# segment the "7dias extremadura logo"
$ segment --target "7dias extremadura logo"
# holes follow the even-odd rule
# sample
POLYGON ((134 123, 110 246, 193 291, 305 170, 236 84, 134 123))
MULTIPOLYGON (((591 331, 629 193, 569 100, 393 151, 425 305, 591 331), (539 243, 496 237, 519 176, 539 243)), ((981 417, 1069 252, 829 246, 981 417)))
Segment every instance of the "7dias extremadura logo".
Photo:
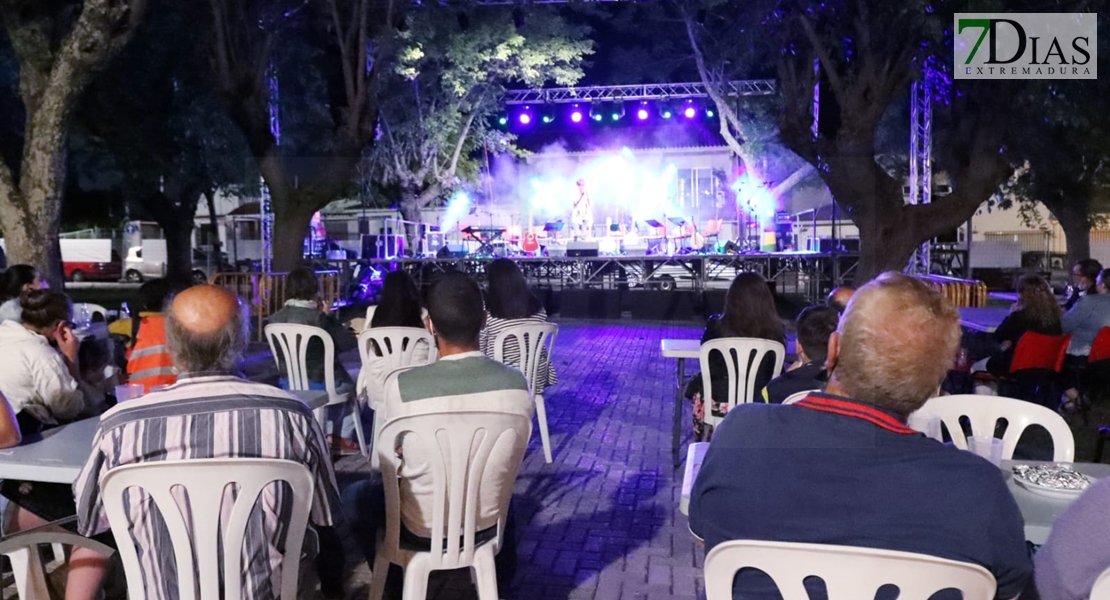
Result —
POLYGON ((954 75, 956 79, 1097 79, 1097 15, 1093 13, 957 13, 955 17, 954 56, 954 75))

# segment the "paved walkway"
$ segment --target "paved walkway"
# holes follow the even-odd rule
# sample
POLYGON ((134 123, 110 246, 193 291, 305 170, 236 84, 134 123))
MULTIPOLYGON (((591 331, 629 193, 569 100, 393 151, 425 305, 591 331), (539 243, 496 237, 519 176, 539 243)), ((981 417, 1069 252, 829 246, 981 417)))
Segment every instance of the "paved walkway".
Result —
MULTIPOLYGON (((525 600, 570 600, 695 599, 703 590, 701 571, 703 553, 689 532, 687 520, 678 511, 682 472, 671 468, 670 442, 676 363, 659 355, 659 341, 664 338, 698 338, 700 327, 665 324, 563 322, 554 353, 560 383, 545 394, 555 462, 545 464, 538 432, 534 432, 516 487, 514 502, 518 517, 519 565, 512 590, 501 590, 501 597, 525 600)), ((444 600, 476 598, 467 573, 441 573, 433 577, 428 599, 444 600)), ((347 539, 349 564, 348 598, 366 598, 370 570, 347 539)), ((362 457, 348 457, 336 464, 342 486, 369 469, 362 457)))

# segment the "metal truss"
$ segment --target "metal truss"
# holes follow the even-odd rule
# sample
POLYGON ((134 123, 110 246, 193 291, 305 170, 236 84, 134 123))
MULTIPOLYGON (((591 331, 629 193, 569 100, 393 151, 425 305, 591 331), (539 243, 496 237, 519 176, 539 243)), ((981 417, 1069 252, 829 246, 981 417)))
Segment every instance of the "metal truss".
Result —
MULTIPOLYGON (((846 284, 859 260, 858 254, 832 253, 753 253, 749 254, 698 254, 676 255, 572 257, 518 257, 513 259, 520 268, 531 286, 555 289, 593 289, 610 290, 645 289, 698 292, 727 289, 736 275, 742 272, 755 272, 774 282, 778 293, 803 295, 809 302, 818 303, 831 288, 846 284)), ((369 263, 384 270, 406 270, 421 287, 442 273, 462 271, 484 282, 487 267, 494 257, 467 257, 461 258, 374 260, 369 263)))
MULTIPOLYGON (((517 90, 508 90, 501 96, 501 102, 507 105, 532 104, 560 104, 599 101, 680 99, 684 98, 707 97, 706 86, 701 82, 577 87, 565 88, 544 88, 517 90)), ((743 80, 724 82, 722 88, 724 95, 732 97, 770 95, 776 92, 776 81, 771 79, 743 80)))
MULTIPOLYGON (((931 134, 932 130, 932 106, 937 77, 933 64, 933 58, 929 57, 923 64, 921 77, 911 85, 910 145, 909 204, 926 204, 931 202, 932 190, 931 134)), ((927 241, 921 245, 911 258, 907 271, 912 274, 925 275, 930 274, 931 262, 930 256, 931 244, 927 241)))

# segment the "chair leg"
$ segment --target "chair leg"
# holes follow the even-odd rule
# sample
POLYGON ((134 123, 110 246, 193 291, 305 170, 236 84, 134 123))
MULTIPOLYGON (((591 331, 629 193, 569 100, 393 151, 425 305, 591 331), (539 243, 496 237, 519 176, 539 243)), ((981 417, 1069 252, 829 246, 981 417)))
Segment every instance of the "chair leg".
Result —
POLYGON ((422 556, 418 556, 405 566, 404 581, 404 587, 402 596, 402 600, 426 600, 427 596, 428 582, 430 571, 428 567, 427 560, 422 560, 422 556))
POLYGON ((536 394, 534 399, 537 417, 545 459, 548 464, 552 463, 553 459, 549 435, 544 399, 542 394, 536 394))
POLYGON ((19 598, 23 600, 50 600, 50 594, 46 583, 44 571, 38 546, 32 546, 7 554, 10 560, 19 598))
POLYGON ((361 453, 365 458, 369 455, 361 420, 361 414, 359 401, 356 399, 352 399, 350 403, 352 407, 352 415, 354 422, 355 432, 361 453))
POLYGON ((380 471, 378 451, 378 445, 382 429, 384 425, 384 419, 381 418, 382 407, 374 408, 374 414, 372 428, 373 437, 371 441, 370 458, 371 469, 374 471, 380 471))
POLYGON ((370 583, 369 600, 382 600, 383 597, 390 564, 383 552, 378 551, 375 557, 370 583))
POLYGON ((498 600, 499 597, 496 568, 492 551, 488 545, 477 550, 474 557, 474 563, 472 570, 476 580, 476 586, 479 600, 498 600))

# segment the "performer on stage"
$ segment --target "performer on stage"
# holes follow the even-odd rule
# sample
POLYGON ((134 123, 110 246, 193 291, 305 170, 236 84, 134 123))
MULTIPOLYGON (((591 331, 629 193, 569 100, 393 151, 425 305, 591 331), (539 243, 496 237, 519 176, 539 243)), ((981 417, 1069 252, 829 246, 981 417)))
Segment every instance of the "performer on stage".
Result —
POLYGON ((571 219, 574 229, 574 237, 576 240, 585 239, 591 236, 593 221, 591 200, 586 189, 586 183, 584 179, 580 179, 576 181, 579 191, 579 198, 574 202, 571 219))

